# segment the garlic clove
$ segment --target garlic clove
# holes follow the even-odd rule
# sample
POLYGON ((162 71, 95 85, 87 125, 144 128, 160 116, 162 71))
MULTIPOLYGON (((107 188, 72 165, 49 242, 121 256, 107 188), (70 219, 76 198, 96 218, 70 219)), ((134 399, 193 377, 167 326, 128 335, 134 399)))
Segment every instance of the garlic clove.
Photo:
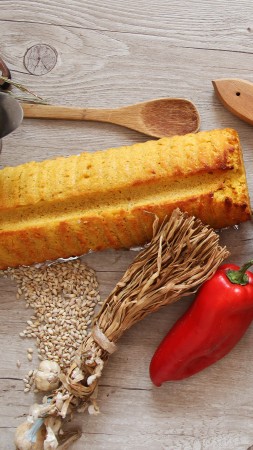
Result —
POLYGON ((59 378, 60 370, 61 372, 60 367, 56 362, 47 360, 43 360, 39 365, 39 367, 35 374, 34 381, 36 389, 40 390, 41 391, 46 392, 57 389, 57 386, 58 388, 60 382, 59 378))
POLYGON ((39 366, 39 370, 45 372, 52 372, 58 374, 59 374, 61 370, 60 367, 57 362, 49 360, 44 360, 40 362, 39 366))
POLYGON ((41 372, 38 371, 35 377, 35 383, 36 389, 38 389, 40 391, 46 392, 57 389, 57 388, 59 385, 60 380, 58 378, 52 381, 48 380, 47 376, 45 373, 41 372))

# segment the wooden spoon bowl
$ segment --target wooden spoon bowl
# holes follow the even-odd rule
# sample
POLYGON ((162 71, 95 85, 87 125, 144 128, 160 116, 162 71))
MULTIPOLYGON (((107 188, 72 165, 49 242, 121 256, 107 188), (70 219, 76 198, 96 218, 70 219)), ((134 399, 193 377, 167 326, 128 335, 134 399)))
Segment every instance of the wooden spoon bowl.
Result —
POLYGON ((88 121, 97 121, 111 123, 120 125, 140 132, 153 137, 159 138, 167 136, 180 135, 197 132, 200 124, 200 118, 196 106, 190 101, 186 99, 176 98, 161 98, 119 108, 111 109, 100 109, 71 107, 22 103, 22 107, 24 112, 24 117, 29 118, 52 119, 77 120, 88 121))
POLYGON ((176 98, 165 98, 143 103, 135 106, 139 106, 140 118, 142 121, 142 129, 147 128, 145 133, 155 137, 169 136, 176 135, 181 135, 193 132, 193 133, 198 131, 200 124, 200 119, 199 114, 194 104, 188 100, 176 98))

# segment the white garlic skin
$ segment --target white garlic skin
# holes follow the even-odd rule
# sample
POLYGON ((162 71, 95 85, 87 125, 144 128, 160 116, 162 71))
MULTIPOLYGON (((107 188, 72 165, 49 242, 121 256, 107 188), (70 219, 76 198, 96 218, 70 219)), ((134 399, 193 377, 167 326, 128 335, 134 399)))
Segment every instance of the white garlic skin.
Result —
POLYGON ((41 405, 36 403, 34 403, 29 409, 28 422, 33 423, 34 423, 35 420, 38 419, 39 416, 41 411, 41 405))
POLYGON ((49 360, 44 360, 40 362, 39 366, 39 370, 43 371, 48 372, 58 373, 59 374, 61 369, 57 362, 49 360))
POLYGON ((47 360, 43 360, 39 365, 39 367, 35 374, 35 378, 34 380, 36 388, 37 389, 45 392, 57 389, 60 383, 59 376, 61 370, 59 365, 54 361, 47 360))
POLYGON ((44 450, 53 450, 58 448, 58 435, 62 424, 62 420, 58 417, 52 417, 52 416, 45 419, 44 423, 46 427, 47 436, 44 442, 44 450))

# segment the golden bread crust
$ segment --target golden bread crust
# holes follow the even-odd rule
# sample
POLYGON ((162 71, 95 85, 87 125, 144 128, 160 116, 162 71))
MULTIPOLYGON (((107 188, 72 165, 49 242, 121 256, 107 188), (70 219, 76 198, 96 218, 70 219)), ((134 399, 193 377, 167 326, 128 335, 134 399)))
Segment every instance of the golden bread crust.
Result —
POLYGON ((162 219, 177 207, 198 217, 204 222, 217 229, 237 224, 250 219, 251 211, 244 167, 239 139, 235 130, 226 129, 202 132, 152 141, 131 146, 111 149, 40 162, 30 162, 17 167, 8 167, 0 171, 0 269, 10 266, 26 265, 51 259, 81 255, 91 250, 102 250, 108 248, 128 248, 148 242, 152 236, 152 225, 155 215, 162 219))

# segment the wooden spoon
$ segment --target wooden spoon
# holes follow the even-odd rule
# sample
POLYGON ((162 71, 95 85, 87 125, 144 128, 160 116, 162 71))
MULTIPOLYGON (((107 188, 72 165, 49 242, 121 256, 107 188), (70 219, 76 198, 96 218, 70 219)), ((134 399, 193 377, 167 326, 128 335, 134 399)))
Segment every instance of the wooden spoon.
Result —
POLYGON ((227 78, 229 79, 220 79, 212 81, 213 86, 216 93, 222 104, 232 113, 237 116, 241 119, 253 125, 253 83, 239 79, 227 78))
POLYGON ((199 114, 194 104, 189 100, 177 98, 162 98, 115 109, 99 109, 83 108, 23 103, 21 104, 24 112, 24 117, 29 118, 54 119, 94 121, 107 122, 127 127, 151 136, 159 138, 164 136, 181 135, 192 132, 197 132, 199 128, 200 122, 199 114))

